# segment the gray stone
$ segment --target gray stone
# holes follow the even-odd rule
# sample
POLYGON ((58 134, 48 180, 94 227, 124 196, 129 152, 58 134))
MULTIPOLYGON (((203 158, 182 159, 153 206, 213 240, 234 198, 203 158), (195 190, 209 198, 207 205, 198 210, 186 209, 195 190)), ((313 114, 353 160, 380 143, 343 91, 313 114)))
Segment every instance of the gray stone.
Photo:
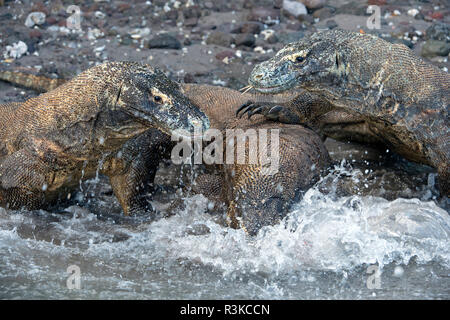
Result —
POLYGON ((238 34, 235 39, 235 43, 237 46, 241 45, 251 47, 253 47, 255 43, 255 36, 252 34, 248 33, 244 33, 242 34, 238 34))
POLYGON ((179 40, 174 37, 168 34, 162 34, 153 38, 148 41, 146 46, 150 49, 154 48, 159 49, 181 49, 181 44, 179 40))
POLYGON ((335 9, 330 7, 325 7, 317 10, 312 14, 314 18, 318 18, 321 20, 323 20, 333 16, 335 11, 335 9))
POLYGON ((304 4, 300 2, 293 0, 283 0, 283 10, 289 14, 297 18, 299 16, 303 14, 307 14, 307 10, 304 4))
POLYGON ((46 16, 45 13, 41 12, 31 12, 27 17, 24 25, 30 28, 36 25, 40 25, 44 23, 45 21, 46 16))
POLYGON ((210 34, 206 40, 207 45, 208 44, 213 44, 225 47, 229 47, 233 41, 233 37, 230 34, 219 31, 215 31, 210 34))
POLYGON ((433 24, 425 30, 425 38, 429 40, 434 40, 450 42, 450 25, 446 23, 438 22, 433 24))
POLYGON ((238 25, 238 26, 231 31, 233 33, 244 33, 259 34, 264 28, 264 27, 263 23, 259 22, 252 21, 248 21, 238 25))
POLYGON ((432 40, 428 40, 423 44, 421 55, 425 57, 443 56, 447 56, 450 52, 450 43, 444 41, 432 40))

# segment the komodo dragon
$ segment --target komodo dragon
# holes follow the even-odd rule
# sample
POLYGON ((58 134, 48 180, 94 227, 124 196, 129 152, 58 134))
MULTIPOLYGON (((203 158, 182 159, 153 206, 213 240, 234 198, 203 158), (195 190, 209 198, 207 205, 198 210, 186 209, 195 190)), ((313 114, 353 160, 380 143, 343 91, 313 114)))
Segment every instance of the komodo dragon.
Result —
POLYGON ((412 161, 430 165, 438 170, 441 195, 450 196, 450 137, 449 116, 450 94, 450 75, 423 61, 404 45, 392 44, 375 36, 340 30, 333 30, 315 33, 297 42, 289 44, 282 49, 271 59, 255 66, 249 78, 249 85, 259 92, 270 94, 285 92, 296 87, 303 90, 295 100, 283 105, 262 105, 247 103, 238 110, 251 115, 261 113, 271 119, 289 123, 308 123, 332 112, 341 112, 342 123, 346 122, 346 113, 351 122, 357 119, 365 120, 364 134, 382 142, 397 153, 412 161))
MULTIPOLYGON (((186 84, 180 84, 180 90, 209 117, 211 128, 220 130, 224 138, 224 153, 226 153, 226 130, 241 128, 244 132, 249 129, 266 129, 268 137, 268 155, 270 154, 272 129, 279 129, 279 163, 278 172, 273 175, 263 174, 261 161, 256 164, 221 164, 209 166, 210 171, 219 172, 219 175, 208 174, 200 175, 196 180, 194 189, 197 193, 201 193, 213 200, 224 202, 227 206, 228 223, 233 227, 241 227, 250 235, 256 234, 261 227, 279 222, 287 213, 290 206, 310 187, 319 179, 321 171, 330 164, 330 158, 319 136, 310 130, 298 125, 278 124, 264 120, 262 116, 255 122, 245 119, 235 119, 235 110, 238 106, 250 100, 263 103, 268 101, 276 103, 281 103, 293 98, 289 95, 272 98, 265 95, 245 94, 226 88, 206 85, 186 84)), ((64 82, 64 79, 54 79, 17 72, 2 71, 0 75, 0 79, 19 85, 41 91, 52 89, 64 82)), ((161 135, 160 139, 167 150, 171 140, 161 135)), ((246 147, 246 156, 248 157, 249 145, 247 140, 246 147)), ((139 149, 144 150, 146 145, 141 145, 139 149)), ((155 165, 148 170, 155 171, 155 165)))
POLYGON ((161 71, 150 66, 129 62, 111 62, 88 69, 72 80, 48 92, 21 103, 11 103, 0 105, 0 205, 13 209, 24 207, 31 209, 42 208, 69 194, 84 179, 95 177, 97 170, 109 177, 113 190, 121 205, 125 214, 147 212, 150 208, 144 197, 144 182, 154 176, 156 170, 146 170, 155 166, 167 151, 160 137, 179 129, 193 131, 195 127, 209 128, 209 119, 178 91, 178 85, 167 78, 161 71))

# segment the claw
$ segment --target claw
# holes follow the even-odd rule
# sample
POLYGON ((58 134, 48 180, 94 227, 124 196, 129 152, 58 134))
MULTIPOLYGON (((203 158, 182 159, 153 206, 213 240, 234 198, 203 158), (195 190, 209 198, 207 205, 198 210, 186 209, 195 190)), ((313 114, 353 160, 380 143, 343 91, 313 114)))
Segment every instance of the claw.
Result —
MULTIPOLYGON (((244 114, 246 112, 248 107, 252 105, 253 103, 252 101, 248 101, 242 105, 237 109, 236 113, 236 117, 238 117, 240 112, 245 109, 247 109, 242 113, 244 114)), ((239 116, 242 117, 242 116, 243 115, 239 116)))
POLYGON ((240 118, 246 114, 244 113, 250 112, 251 112, 251 111, 254 106, 252 103, 251 105, 250 105, 243 109, 243 110, 239 117, 240 118))
POLYGON ((250 119, 253 115, 257 114, 261 114, 263 109, 265 108, 262 106, 258 107, 257 108, 252 110, 248 112, 248 119, 250 119))
POLYGON ((273 107, 269 110, 268 114, 274 114, 279 112, 284 108, 280 106, 275 106, 273 107))

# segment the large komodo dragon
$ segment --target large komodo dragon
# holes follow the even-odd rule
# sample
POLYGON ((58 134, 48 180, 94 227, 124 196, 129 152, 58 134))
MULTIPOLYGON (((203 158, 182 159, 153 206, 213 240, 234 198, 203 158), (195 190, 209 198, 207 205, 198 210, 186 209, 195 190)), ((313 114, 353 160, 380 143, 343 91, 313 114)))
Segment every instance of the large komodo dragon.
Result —
POLYGON ((170 80, 160 71, 148 65, 126 62, 115 62, 101 65, 89 69, 70 81, 53 90, 21 103, 11 103, 0 105, 0 205, 14 209, 25 207, 31 209, 41 208, 53 203, 61 197, 67 197, 71 190, 78 186, 81 179, 93 178, 98 170, 109 177, 113 190, 121 205, 125 214, 145 212, 151 209, 145 198, 145 182, 156 173, 148 169, 156 166, 166 151, 158 137, 178 129, 193 131, 195 127, 209 128, 209 119, 178 91, 178 85, 170 80))
MULTIPOLYGON (((226 131, 232 129, 241 129, 245 132, 252 133, 247 129, 254 129, 258 136, 258 129, 267 129, 267 155, 274 155, 271 151, 272 142, 271 135, 276 135, 271 129, 279 129, 279 164, 275 174, 271 175, 262 169, 268 167, 259 161, 255 164, 248 164, 248 157, 243 164, 236 163, 237 158, 235 153, 235 163, 231 164, 219 164, 209 166, 211 173, 198 176, 194 190, 220 202, 224 202, 227 206, 228 223, 234 227, 242 227, 248 233, 254 236, 261 227, 274 224, 284 217, 292 203, 301 196, 302 192, 312 186, 319 178, 321 172, 330 162, 328 154, 319 136, 310 130, 298 125, 278 124, 266 121, 261 117, 255 122, 245 119, 235 119, 235 111, 237 107, 250 100, 263 103, 268 102, 281 103, 293 98, 289 95, 276 97, 258 94, 245 94, 226 88, 206 85, 186 84, 181 84, 179 89, 208 116, 212 128, 220 130, 224 139, 223 155, 224 159, 229 147, 226 141, 226 131), (220 172, 216 176, 212 172, 220 172)), ((63 83, 64 79, 53 79, 16 72, 0 72, 0 79, 40 91, 49 90, 63 83)), ((164 146, 164 150, 170 149, 171 144, 170 137, 160 134, 158 145, 164 146)), ((249 156, 249 140, 247 140, 245 149, 246 157, 249 156)), ((147 141, 141 141, 140 150, 145 150, 147 141)), ((152 167, 147 169, 154 172, 157 164, 151 163, 152 167)), ((238 143, 235 143, 235 152, 237 152, 238 143)))
MULTIPOLYGON (((392 44, 375 36, 339 30, 314 33, 298 42, 289 44, 282 49, 271 59, 255 66, 249 78, 249 84, 259 92, 270 94, 285 92, 293 88, 301 89, 297 98, 288 104, 275 106, 271 105, 245 104, 238 110, 249 115, 260 113, 273 120, 289 123, 308 123, 334 112, 340 116, 334 118, 335 123, 357 123, 359 118, 360 126, 352 126, 356 133, 382 142, 399 154, 412 161, 434 166, 438 171, 441 194, 449 197, 450 189, 450 137, 449 116, 450 94, 450 75, 423 61, 404 45, 392 44)), ((340 136, 339 131, 335 130, 327 133, 334 138, 351 138, 351 135, 340 136)))

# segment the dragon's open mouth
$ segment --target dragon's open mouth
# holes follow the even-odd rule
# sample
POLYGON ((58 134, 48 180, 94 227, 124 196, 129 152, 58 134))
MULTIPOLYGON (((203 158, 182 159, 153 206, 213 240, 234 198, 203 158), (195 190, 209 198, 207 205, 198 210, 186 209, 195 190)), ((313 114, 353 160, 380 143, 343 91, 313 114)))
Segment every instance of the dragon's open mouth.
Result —
POLYGON ((296 83, 296 79, 295 79, 290 80, 290 81, 272 86, 259 86, 251 81, 249 81, 250 85, 257 91, 264 94, 274 94, 283 92, 290 89, 294 87, 296 83))

